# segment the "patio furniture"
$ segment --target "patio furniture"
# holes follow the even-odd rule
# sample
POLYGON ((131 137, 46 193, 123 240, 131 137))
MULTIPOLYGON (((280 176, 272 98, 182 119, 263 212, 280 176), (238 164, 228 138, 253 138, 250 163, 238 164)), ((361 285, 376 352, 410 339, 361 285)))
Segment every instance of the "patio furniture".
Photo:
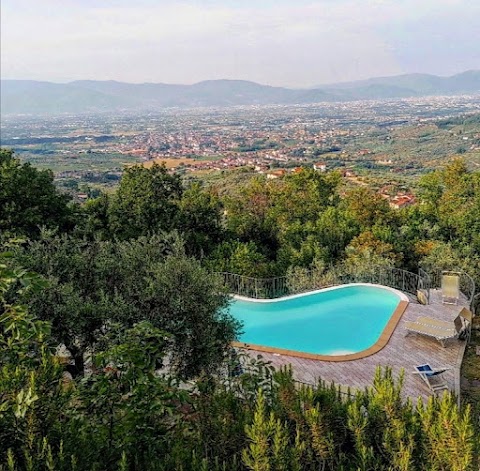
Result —
MULTIPOLYGON (((471 332, 471 325, 473 317, 473 313, 466 308, 463 308, 453 322, 454 327, 460 338, 462 339, 462 337, 468 340, 471 332)), ((452 326, 452 322, 448 321, 441 320, 428 317, 419 317, 416 322, 430 325, 447 330, 451 330, 452 326)))
POLYGON ((415 333, 435 338, 437 340, 445 347, 445 341, 449 339, 460 338, 464 337, 468 340, 472 318, 472 314, 468 309, 463 308, 459 315, 455 318, 453 322, 449 321, 445 321, 428 317, 420 317, 414 322, 410 321, 405 323, 405 328, 407 331, 406 336, 411 333, 415 333))
POLYGON ((460 291, 460 273, 456 272, 444 271, 442 273, 441 285, 442 293, 442 302, 445 304, 457 304, 459 299, 460 291))
POLYGON ((464 329, 463 331, 459 336, 460 339, 466 338, 464 339, 468 341, 470 340, 472 326, 473 314, 469 309, 465 308, 463 308, 459 314, 459 316, 463 319, 464 325, 464 329))
POLYGON ((414 374, 419 374, 428 386, 432 393, 438 395, 439 392, 449 390, 448 385, 445 380, 441 375, 450 368, 444 368, 434 369, 428 364, 423 364, 415 367, 414 374))

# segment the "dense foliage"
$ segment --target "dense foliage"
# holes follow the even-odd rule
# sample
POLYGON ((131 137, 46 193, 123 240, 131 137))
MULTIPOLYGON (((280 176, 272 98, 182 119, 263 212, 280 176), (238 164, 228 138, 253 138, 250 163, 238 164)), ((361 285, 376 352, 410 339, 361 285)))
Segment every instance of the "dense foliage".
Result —
MULTIPOLYGON (((454 397, 449 394, 414 405, 401 397, 402 378, 395 380, 388 368, 376 372, 372 388, 349 395, 321 383, 314 387, 296 387, 289 369, 276 372, 259 359, 250 363, 245 373, 239 376, 204 377, 181 388, 171 377, 154 372, 166 353, 169 335, 144 320, 125 330, 111 329, 93 358, 92 372, 80 381, 65 381, 50 333, 50 324, 33 318, 24 307, 3 303, 0 323, 0 469, 5 470, 184 470, 278 471, 283 470, 376 470, 429 471, 440 470, 473 471, 478 464, 479 443, 469 407, 459 410, 454 397)), ((2 293, 19 278, 34 292, 36 279, 10 271, 3 264, 1 282, 2 293)))
POLYGON ((367 270, 376 265, 394 266, 416 272, 420 264, 429 268, 461 269, 472 275, 480 287, 480 172, 469 171, 462 160, 454 160, 449 166, 426 175, 420 179, 416 204, 400 209, 392 209, 386 200, 365 185, 343 191, 338 174, 332 172, 323 174, 307 170, 276 180, 253 179, 233 194, 224 198, 227 231, 224 240, 211 254, 209 264, 213 268, 251 276, 263 276, 282 275, 295 268, 312 268, 320 264, 329 268, 353 268, 358 271, 367 270))
POLYGON ((197 184, 186 186, 162 166, 127 168, 116 193, 104 194, 82 206, 68 201, 53 185, 51 172, 40 172, 14 158, 11 152, 2 151, 0 164, 0 241, 8 251, 0 264, 0 470, 92 470, 353 470, 473 470, 478 468, 478 415, 466 407, 459 410, 454 397, 432 398, 427 404, 404 402, 401 393, 401 378, 394 379, 389 368, 378 371, 371 390, 346 395, 324 385, 297 387, 289 370, 275 372, 260 359, 245 362, 243 374, 229 346, 242 328, 228 313, 228 297, 214 272, 227 271, 257 277, 286 274, 300 291, 310 271, 327 285, 336 272, 363 273, 378 267, 463 269, 480 282, 480 172, 469 171, 461 159, 420 179, 418 204, 396 211, 382 197, 364 185, 344 191, 339 173, 305 170, 274 181, 256 177, 229 194, 197 184))
POLYGON ((59 193, 56 189, 53 182, 53 173, 48 170, 38 170, 27 163, 22 164, 9 150, 0 149, 0 234, 5 233, 13 235, 22 235, 34 237, 38 234, 40 225, 48 227, 58 227, 64 230, 69 228, 73 223, 71 209, 68 205, 69 198, 59 193))
POLYGON ((39 240, 31 242, 15 252, 16 260, 43 275, 49 283, 45 290, 28 295, 25 299, 29 304, 31 313, 40 319, 51 321, 54 338, 66 347, 74 359, 73 374, 83 374, 83 360, 88 350, 94 348, 100 337, 113 322, 128 327, 147 319, 152 325, 169 333, 170 363, 182 377, 192 377, 202 372, 215 370, 223 359, 226 347, 236 336, 238 325, 227 313, 228 298, 217 278, 202 268, 198 261, 184 254, 182 243, 175 237, 158 235, 125 241, 80 241, 68 235, 55 236, 44 232, 39 240))
POLYGON ((386 200, 365 185, 343 191, 340 175, 335 171, 323 173, 307 169, 276 180, 267 180, 262 176, 254 177, 232 192, 219 194, 219 187, 202 187, 198 182, 184 188, 178 176, 170 175, 164 166, 155 165, 149 169, 137 166, 127 168, 115 193, 102 195, 81 207, 66 204, 65 199, 53 186, 50 173, 37 171, 26 164, 22 165, 7 151, 2 151, 0 198, 0 228, 7 233, 38 238, 41 227, 58 227, 61 232, 69 232, 75 239, 92 241, 100 239, 113 242, 149 237, 162 231, 177 231, 185 243, 186 253, 197 258, 211 271, 228 271, 250 276, 265 277, 286 274, 288 270, 297 267, 308 268, 320 263, 328 267, 353 264, 359 269, 379 262, 414 271, 421 265, 464 269, 480 282, 480 172, 469 171, 462 160, 453 160, 449 166, 426 175, 419 180, 417 204, 399 210, 390 208, 386 200))

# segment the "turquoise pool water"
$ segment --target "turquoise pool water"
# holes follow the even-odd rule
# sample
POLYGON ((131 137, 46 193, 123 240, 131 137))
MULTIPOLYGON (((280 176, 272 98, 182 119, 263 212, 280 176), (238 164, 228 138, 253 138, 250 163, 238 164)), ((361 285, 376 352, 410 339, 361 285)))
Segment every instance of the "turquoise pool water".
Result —
POLYGON ((302 295, 297 297, 265 302, 235 299, 230 306, 230 312, 237 319, 242 321, 244 333, 240 336, 239 341, 244 343, 325 355, 339 355, 359 352, 368 348, 377 341, 401 299, 395 292, 381 287, 362 285, 348 285, 343 287, 302 295))

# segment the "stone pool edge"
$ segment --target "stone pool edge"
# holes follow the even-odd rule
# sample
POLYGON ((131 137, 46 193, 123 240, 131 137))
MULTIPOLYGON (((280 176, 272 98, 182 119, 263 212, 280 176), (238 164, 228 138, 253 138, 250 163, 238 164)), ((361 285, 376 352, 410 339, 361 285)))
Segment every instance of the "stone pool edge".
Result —
POLYGON ((366 349, 356 353, 341 355, 327 355, 317 354, 266 346, 234 341, 231 346, 244 349, 308 359, 333 362, 351 361, 368 357, 382 350, 388 343, 402 316, 409 304, 408 297, 403 293, 393 288, 381 285, 366 283, 353 283, 351 284, 341 285, 275 299, 261 300, 239 296, 235 296, 235 298, 255 302, 276 302, 325 291, 350 286, 372 286, 388 290, 394 292, 399 296, 400 300, 388 322, 378 339, 373 345, 366 349))

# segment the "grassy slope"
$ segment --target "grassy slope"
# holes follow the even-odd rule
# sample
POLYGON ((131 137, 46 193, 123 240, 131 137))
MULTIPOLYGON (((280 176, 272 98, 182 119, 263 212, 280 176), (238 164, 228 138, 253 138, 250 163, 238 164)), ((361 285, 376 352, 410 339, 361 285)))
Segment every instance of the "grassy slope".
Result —
POLYGON ((474 408, 480 409, 480 356, 476 354, 477 348, 480 349, 480 316, 476 316, 473 322, 471 340, 466 349, 462 365, 461 375, 462 377, 462 397, 464 401, 471 403, 474 408))

